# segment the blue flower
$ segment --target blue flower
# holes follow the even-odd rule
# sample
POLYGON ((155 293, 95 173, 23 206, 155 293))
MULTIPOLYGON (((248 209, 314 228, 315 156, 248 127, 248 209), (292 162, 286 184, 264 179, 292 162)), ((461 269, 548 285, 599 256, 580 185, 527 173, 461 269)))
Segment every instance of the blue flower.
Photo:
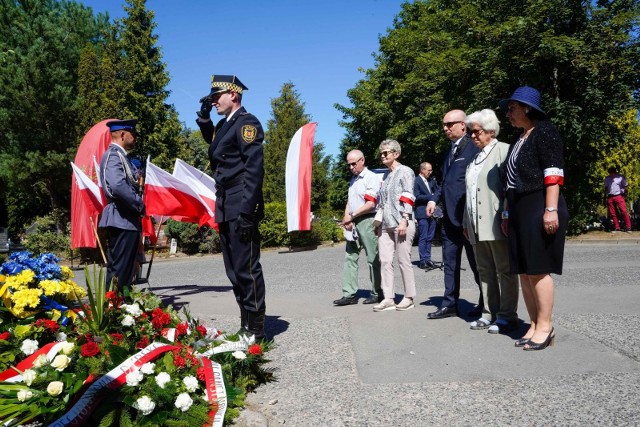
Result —
POLYGON ((24 270, 24 266, 19 263, 15 261, 6 261, 2 266, 0 270, 3 274, 10 275, 14 275, 18 274, 24 270))

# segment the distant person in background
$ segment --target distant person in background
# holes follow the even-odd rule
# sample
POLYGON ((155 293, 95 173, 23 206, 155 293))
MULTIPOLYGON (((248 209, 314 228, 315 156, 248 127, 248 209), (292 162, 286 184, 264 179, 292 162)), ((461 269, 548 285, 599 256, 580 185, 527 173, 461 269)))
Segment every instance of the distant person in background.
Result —
POLYGON ((607 195, 607 202, 609 213, 614 225, 614 232, 621 232, 616 208, 619 209, 626 226, 625 232, 631 232, 631 220, 627 210, 625 198, 626 189, 628 185, 626 177, 618 173, 616 167, 612 166, 608 169, 609 176, 605 177, 604 183, 605 191, 607 195))
POLYGON ((135 120, 116 120, 105 123, 110 128, 112 141, 101 159, 100 168, 100 179, 107 203, 100 217, 99 227, 106 230, 108 243, 107 286, 115 276, 117 280, 117 292, 129 300, 135 273, 138 250, 140 245, 142 226, 141 220, 145 215, 145 208, 140 189, 138 169, 126 153, 135 146, 137 136, 135 120))
POLYGON ((415 234, 415 223, 413 217, 413 211, 415 198, 413 192, 415 175, 412 169, 400 163, 398 159, 401 153, 401 145, 395 140, 387 139, 380 144, 379 149, 382 162, 390 170, 383 183, 380 194, 380 209, 382 209, 382 223, 375 228, 379 236, 379 246, 382 282, 382 288, 385 298, 372 308, 375 312, 390 310, 404 311, 414 308, 414 299, 416 295, 415 278, 412 265, 410 252, 415 234), (395 301, 393 261, 396 254, 404 288, 404 297, 396 306, 395 301))
POLYGON ((431 254, 432 242, 434 238, 436 229, 436 222, 433 209, 428 210, 429 205, 435 207, 440 197, 440 188, 432 174, 433 170, 432 165, 426 161, 420 164, 420 171, 415 180, 414 188, 415 204, 415 217, 418 224, 419 244, 418 244, 420 260, 419 261, 419 268, 430 270, 436 267, 431 259, 431 254))
POLYGON ((504 186, 504 167, 508 155, 509 145, 496 139, 500 129, 499 122, 493 110, 485 109, 472 113, 467 119, 470 132, 474 143, 480 150, 469 164, 466 171, 466 200, 463 224, 465 237, 472 243, 479 273, 484 304, 482 316, 470 323, 471 330, 488 329, 488 333, 505 333, 517 328, 518 284, 518 276, 510 274, 508 239, 501 229, 502 218, 508 218, 508 214, 503 211, 505 193, 504 186))
POLYGON ((510 273, 520 275, 523 297, 531 320, 530 327, 523 337, 515 342, 515 346, 530 350, 541 350, 553 344, 555 336, 552 320, 554 300, 554 283, 550 273, 562 274, 565 235, 568 223, 568 209, 559 188, 564 182, 564 166, 563 143, 559 132, 547 118, 541 107, 541 94, 532 87, 524 86, 516 89, 510 98, 500 102, 500 109, 506 112, 507 117, 514 128, 521 128, 522 132, 517 142, 511 145, 507 163, 507 203, 504 208, 509 212, 508 218, 503 219, 502 228, 508 235, 510 254, 510 273))
POLYGON ((363 153, 359 150, 351 150, 346 157, 346 162, 353 175, 349 185, 348 198, 343 217, 342 226, 355 237, 346 242, 342 289, 343 297, 332 302, 337 306, 345 306, 359 303, 356 294, 358 287, 358 262, 361 251, 365 249, 371 284, 371 295, 362 303, 367 304, 378 304, 381 293, 380 263, 378 249, 378 238, 375 234, 373 223, 377 205, 381 183, 380 177, 365 166, 365 159, 363 153))

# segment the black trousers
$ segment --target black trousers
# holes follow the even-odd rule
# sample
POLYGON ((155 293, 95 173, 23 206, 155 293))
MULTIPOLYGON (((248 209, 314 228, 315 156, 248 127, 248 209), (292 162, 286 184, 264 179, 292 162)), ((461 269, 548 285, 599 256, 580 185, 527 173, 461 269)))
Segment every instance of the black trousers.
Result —
POLYGON ((108 239, 108 249, 107 254, 108 258, 107 273, 107 289, 109 288, 112 278, 116 277, 118 281, 118 288, 122 293, 125 289, 129 290, 134 280, 136 262, 141 236, 139 231, 126 230, 113 227, 106 227, 108 239))
MULTIPOLYGON (((457 307, 460 290, 460 273, 462 252, 465 248, 468 261, 473 272, 474 278, 480 288, 479 274, 477 268, 472 245, 464 236, 462 227, 454 226, 445 215, 442 222, 442 250, 444 273, 444 279, 445 289, 442 307, 457 307)), ((482 295, 481 291, 479 305, 483 307, 482 295)))
POLYGON ((261 237, 256 223, 252 232, 252 238, 250 242, 242 242, 236 228, 236 220, 224 222, 219 223, 219 234, 224 263, 227 276, 232 284, 235 297, 239 306, 250 312, 264 312, 266 307, 265 300, 265 286, 262 269, 260 262, 260 245, 261 237))

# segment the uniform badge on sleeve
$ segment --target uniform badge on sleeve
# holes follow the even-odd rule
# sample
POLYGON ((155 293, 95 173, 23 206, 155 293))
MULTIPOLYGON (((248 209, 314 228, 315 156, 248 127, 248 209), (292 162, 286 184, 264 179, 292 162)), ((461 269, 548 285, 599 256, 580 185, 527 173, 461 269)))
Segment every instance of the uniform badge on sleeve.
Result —
POLYGON ((245 142, 249 144, 255 141, 257 134, 257 129, 255 126, 251 125, 244 125, 241 129, 242 137, 245 142))

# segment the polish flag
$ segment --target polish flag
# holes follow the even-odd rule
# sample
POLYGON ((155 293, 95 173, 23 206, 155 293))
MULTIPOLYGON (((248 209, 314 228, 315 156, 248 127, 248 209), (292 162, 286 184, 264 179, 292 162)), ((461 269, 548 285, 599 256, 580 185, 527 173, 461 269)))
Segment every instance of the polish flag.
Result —
POLYGON ((288 231, 305 230, 311 229, 310 221, 311 187, 314 137, 317 124, 315 122, 304 125, 296 132, 291 141, 287 155, 285 175, 286 179, 286 199, 288 231))
POLYGON ((77 187, 84 202, 90 217, 97 217, 102 211, 104 207, 100 193, 99 187, 77 166, 72 161, 71 164, 77 187))
POLYGON ((107 206, 106 196, 105 196, 101 181, 100 180, 100 166, 98 162, 97 161, 95 156, 93 156, 93 163, 95 172, 97 179, 97 185, 99 188, 101 198, 103 206, 107 206))
POLYGON ((144 199, 147 215, 160 215, 170 217, 178 221, 197 223, 201 226, 206 223, 213 217, 213 213, 199 195, 186 183, 147 161, 144 199))
POLYGON ((176 159, 173 172, 173 176, 189 185, 201 198, 211 212, 211 217, 207 223, 218 232, 218 226, 215 220, 215 211, 216 197, 215 180, 210 176, 185 162, 180 159, 176 159))

